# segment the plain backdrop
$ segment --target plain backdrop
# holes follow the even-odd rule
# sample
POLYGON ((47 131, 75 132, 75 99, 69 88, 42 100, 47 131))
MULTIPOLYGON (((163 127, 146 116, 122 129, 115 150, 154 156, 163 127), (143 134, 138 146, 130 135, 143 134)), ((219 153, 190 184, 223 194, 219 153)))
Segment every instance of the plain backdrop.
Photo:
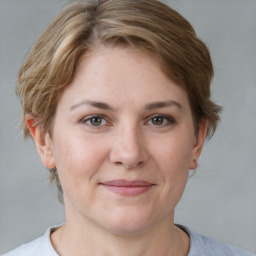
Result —
MULTIPOLYGON (((196 174, 189 180, 186 190, 176 211, 176 223, 187 225, 192 230, 235 245, 256 253, 256 14, 256 0, 171 0, 165 2, 181 13, 191 22, 201 39, 206 42, 211 52, 215 70, 215 76, 212 86, 212 96, 215 101, 223 106, 222 121, 214 137, 206 143, 196 174)), ((65 4, 64 0, 0 0, 0 254, 5 252, 42 234, 48 226, 59 224, 64 221, 63 207, 58 201, 54 187, 49 185, 47 171, 42 165, 31 140, 24 142, 21 132, 18 127, 21 114, 20 102, 15 95, 14 90, 18 70, 27 53, 46 26, 65 4)))

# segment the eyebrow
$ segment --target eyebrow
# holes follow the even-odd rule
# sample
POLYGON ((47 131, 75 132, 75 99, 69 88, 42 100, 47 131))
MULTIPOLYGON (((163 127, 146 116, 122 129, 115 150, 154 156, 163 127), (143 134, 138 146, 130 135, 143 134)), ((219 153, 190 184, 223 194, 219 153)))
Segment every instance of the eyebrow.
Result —
POLYGON ((79 107, 83 105, 88 105, 101 109, 114 111, 114 108, 107 104, 108 103, 93 101, 89 101, 86 100, 82 101, 72 106, 71 106, 70 110, 72 110, 79 107))
POLYGON ((159 101, 147 104, 145 108, 146 110, 150 110, 158 108, 164 108, 174 106, 180 108, 178 109, 182 109, 183 108, 181 104, 175 101, 171 100, 169 101, 159 101))
MULTIPOLYGON (((80 102, 72 106, 71 106, 70 110, 73 110, 79 107, 84 105, 88 105, 101 109, 115 111, 115 109, 111 106, 106 103, 102 102, 86 100, 84 100, 80 102)), ((171 100, 169 101, 159 101, 150 103, 145 106, 146 111, 147 110, 150 110, 158 108, 164 108, 174 106, 180 108, 178 109, 182 109, 182 105, 175 101, 171 100)))

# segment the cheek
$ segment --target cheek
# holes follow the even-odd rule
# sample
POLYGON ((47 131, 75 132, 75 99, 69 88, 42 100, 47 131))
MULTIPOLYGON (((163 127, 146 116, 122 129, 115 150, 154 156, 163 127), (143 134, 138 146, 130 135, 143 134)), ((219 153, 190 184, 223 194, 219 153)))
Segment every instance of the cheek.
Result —
POLYGON ((189 169, 193 147, 193 136, 189 136, 184 133, 181 134, 177 133, 173 136, 170 136, 164 140, 162 142, 154 154, 155 156, 155 161, 158 165, 158 169, 160 170, 162 177, 165 183, 165 192, 169 194, 173 194, 173 198, 176 197, 180 197, 183 192, 185 186, 187 181, 189 169))
POLYGON ((154 163, 157 165, 156 168, 158 171, 161 187, 161 197, 159 197, 159 203, 163 205, 163 208, 166 214, 168 214, 170 210, 174 209, 179 201, 184 191, 187 182, 189 169, 190 160, 192 149, 192 142, 191 138, 183 133, 181 134, 177 132, 163 138, 158 137, 158 144, 156 144, 156 139, 150 146, 152 151, 151 151, 154 163), (155 147, 151 147, 153 145, 155 147))
POLYGON ((90 137, 80 136, 76 134, 76 136, 55 136, 55 142, 56 148, 54 148, 54 154, 56 165, 60 178, 61 182, 64 187, 68 185, 73 186, 85 186, 81 183, 87 184, 92 180, 94 175, 106 159, 107 151, 106 147, 106 143, 102 143, 102 141, 96 140, 91 139, 90 137))
POLYGON ((158 159, 159 164, 163 165, 163 168, 166 172, 175 174, 176 172, 180 173, 181 171, 185 172, 189 170, 189 166, 192 154, 193 146, 193 141, 192 137, 184 135, 184 133, 180 135, 178 133, 173 136, 166 138, 162 142, 154 154, 158 159))
POLYGON ((105 159, 105 154, 106 150, 101 146, 102 143, 93 142, 84 138, 77 136, 73 137, 71 136, 64 140, 59 140, 56 144, 58 147, 55 152, 56 158, 56 165, 61 185, 64 193, 64 197, 65 205, 69 202, 73 203, 75 207, 79 209, 79 201, 82 200, 85 207, 89 207, 86 202, 93 203, 94 199, 94 190, 97 186, 96 174, 101 167, 105 159))

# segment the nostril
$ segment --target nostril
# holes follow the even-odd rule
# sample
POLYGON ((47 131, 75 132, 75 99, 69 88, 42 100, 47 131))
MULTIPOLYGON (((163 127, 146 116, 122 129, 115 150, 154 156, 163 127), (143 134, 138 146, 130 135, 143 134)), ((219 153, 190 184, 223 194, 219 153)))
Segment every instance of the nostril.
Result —
POLYGON ((133 169, 139 167, 141 167, 144 163, 144 161, 139 161, 141 162, 131 164, 123 163, 119 162, 119 164, 123 165, 126 169, 133 169))
POLYGON ((144 161, 142 161, 138 163, 138 166, 142 166, 144 163, 144 161))
POLYGON ((126 142, 128 143, 119 143, 114 145, 109 154, 109 159, 113 164, 117 166, 121 166, 121 165, 127 169, 132 169, 143 166, 147 161, 148 157, 148 154, 146 150, 143 146, 145 144, 141 143, 131 143, 131 141, 126 142))

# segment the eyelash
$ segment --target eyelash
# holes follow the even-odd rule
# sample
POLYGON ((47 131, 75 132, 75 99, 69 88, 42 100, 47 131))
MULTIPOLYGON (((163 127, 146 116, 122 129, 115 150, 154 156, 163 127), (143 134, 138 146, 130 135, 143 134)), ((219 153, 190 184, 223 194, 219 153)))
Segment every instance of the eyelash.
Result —
MULTIPOLYGON (((147 118, 147 120, 145 123, 146 125, 150 125, 154 126, 158 128, 165 127, 172 124, 175 124, 176 122, 174 118, 170 116, 160 114, 156 114, 147 118), (163 124, 152 124, 152 122, 155 119, 153 118, 158 118, 163 119, 161 120, 166 123, 163 124), (148 123, 150 123, 151 121, 151 124, 148 123)), ((89 116, 82 118, 80 122, 83 124, 87 124, 87 125, 97 129, 97 128, 101 128, 103 126, 111 126, 110 122, 107 119, 104 115, 92 115, 90 116, 89 116), (93 125, 92 123, 93 119, 97 119, 96 118, 100 119, 100 121, 99 125, 93 125), (103 125, 102 122, 105 122, 103 125)))
POLYGON ((105 116, 101 115, 90 115, 92 116, 87 116, 89 117, 82 118, 80 122, 84 124, 86 124, 90 126, 95 128, 99 128, 106 125, 109 125, 109 122, 107 121, 105 116), (93 119, 97 119, 96 118, 100 119, 101 121, 99 125, 93 125, 92 122, 93 119), (105 121, 106 123, 107 124, 102 125, 102 121, 105 121), (88 123, 89 122, 91 123, 88 123))
POLYGON ((153 116, 150 116, 149 122, 148 120, 146 123, 152 122, 154 119, 155 118, 160 118, 164 121, 162 122, 166 122, 163 124, 150 124, 158 128, 165 127, 169 125, 174 124, 176 123, 175 119, 172 117, 167 115, 157 114, 153 116))

